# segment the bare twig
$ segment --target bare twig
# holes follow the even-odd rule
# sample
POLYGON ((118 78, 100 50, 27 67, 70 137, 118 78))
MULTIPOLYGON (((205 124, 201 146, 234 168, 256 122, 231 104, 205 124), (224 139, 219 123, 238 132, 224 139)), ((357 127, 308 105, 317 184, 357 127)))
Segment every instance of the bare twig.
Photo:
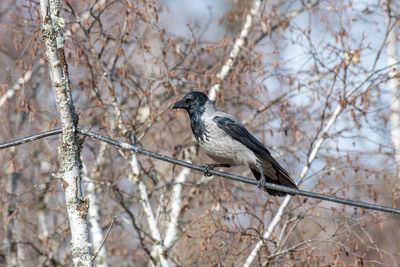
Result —
POLYGON ((117 216, 114 216, 114 217, 109 227, 103 240, 98 248, 98 249, 93 255, 91 261, 93 263, 101 250, 107 239, 116 220, 117 220, 117 216))

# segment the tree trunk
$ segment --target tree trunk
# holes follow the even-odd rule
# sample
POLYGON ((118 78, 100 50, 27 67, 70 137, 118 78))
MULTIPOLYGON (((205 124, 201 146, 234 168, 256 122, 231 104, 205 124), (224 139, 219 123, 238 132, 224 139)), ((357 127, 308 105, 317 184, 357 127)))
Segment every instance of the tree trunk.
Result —
POLYGON ((88 226, 86 218, 89 206, 89 200, 82 197, 81 178, 81 170, 82 164, 80 158, 81 142, 76 133, 76 129, 78 121, 78 117, 75 111, 72 99, 68 69, 64 52, 64 37, 62 33, 65 23, 62 17, 59 16, 60 12, 60 0, 40 0, 40 6, 42 25, 42 34, 46 49, 46 56, 50 66, 50 72, 53 88, 55 92, 57 107, 59 112, 62 130, 61 143, 59 150, 59 155, 61 163, 61 167, 58 176, 65 190, 65 197, 71 232, 71 246, 70 250, 74 265, 88 266, 92 265, 88 230, 88 226))

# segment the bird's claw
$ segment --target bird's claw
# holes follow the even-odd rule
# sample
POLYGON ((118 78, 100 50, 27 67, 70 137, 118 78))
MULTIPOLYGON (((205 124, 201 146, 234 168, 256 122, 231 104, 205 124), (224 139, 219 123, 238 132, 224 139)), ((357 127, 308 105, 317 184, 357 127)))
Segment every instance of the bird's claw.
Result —
POLYGON ((205 164, 204 167, 204 176, 209 177, 213 176, 212 175, 212 174, 209 173, 209 170, 212 169, 210 165, 209 164, 205 164))
POLYGON ((265 191, 267 191, 267 188, 265 186, 266 180, 264 176, 262 176, 258 181, 258 188, 262 189, 261 188, 265 191))

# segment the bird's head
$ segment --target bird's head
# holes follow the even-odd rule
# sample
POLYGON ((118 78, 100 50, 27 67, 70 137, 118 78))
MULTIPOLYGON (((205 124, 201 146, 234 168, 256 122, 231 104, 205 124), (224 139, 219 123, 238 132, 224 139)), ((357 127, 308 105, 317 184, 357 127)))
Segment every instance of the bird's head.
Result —
POLYGON ((175 109, 184 109, 190 114, 188 115, 192 114, 205 106, 205 105, 209 100, 206 94, 205 94, 201 92, 191 92, 183 97, 180 101, 177 102, 170 108, 175 109))

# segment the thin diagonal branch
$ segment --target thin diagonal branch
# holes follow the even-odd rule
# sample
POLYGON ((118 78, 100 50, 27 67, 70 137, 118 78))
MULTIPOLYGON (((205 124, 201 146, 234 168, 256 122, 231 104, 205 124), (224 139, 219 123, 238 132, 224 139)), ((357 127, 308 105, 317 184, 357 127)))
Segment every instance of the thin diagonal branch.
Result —
POLYGON ((208 96, 211 101, 215 101, 217 93, 220 89, 222 80, 224 80, 231 70, 236 60, 236 59, 244 45, 254 18, 259 12, 262 0, 254 0, 254 1, 249 13, 247 14, 245 22, 242 28, 240 33, 239 38, 236 39, 234 44, 230 52, 227 60, 223 66, 218 74, 217 73, 218 82, 212 86, 209 92, 208 96))
POLYGON ((107 239, 116 220, 117 220, 117 216, 114 216, 114 217, 111 223, 103 240, 99 246, 97 251, 93 254, 91 262, 94 262, 96 258, 99 254, 107 239))

